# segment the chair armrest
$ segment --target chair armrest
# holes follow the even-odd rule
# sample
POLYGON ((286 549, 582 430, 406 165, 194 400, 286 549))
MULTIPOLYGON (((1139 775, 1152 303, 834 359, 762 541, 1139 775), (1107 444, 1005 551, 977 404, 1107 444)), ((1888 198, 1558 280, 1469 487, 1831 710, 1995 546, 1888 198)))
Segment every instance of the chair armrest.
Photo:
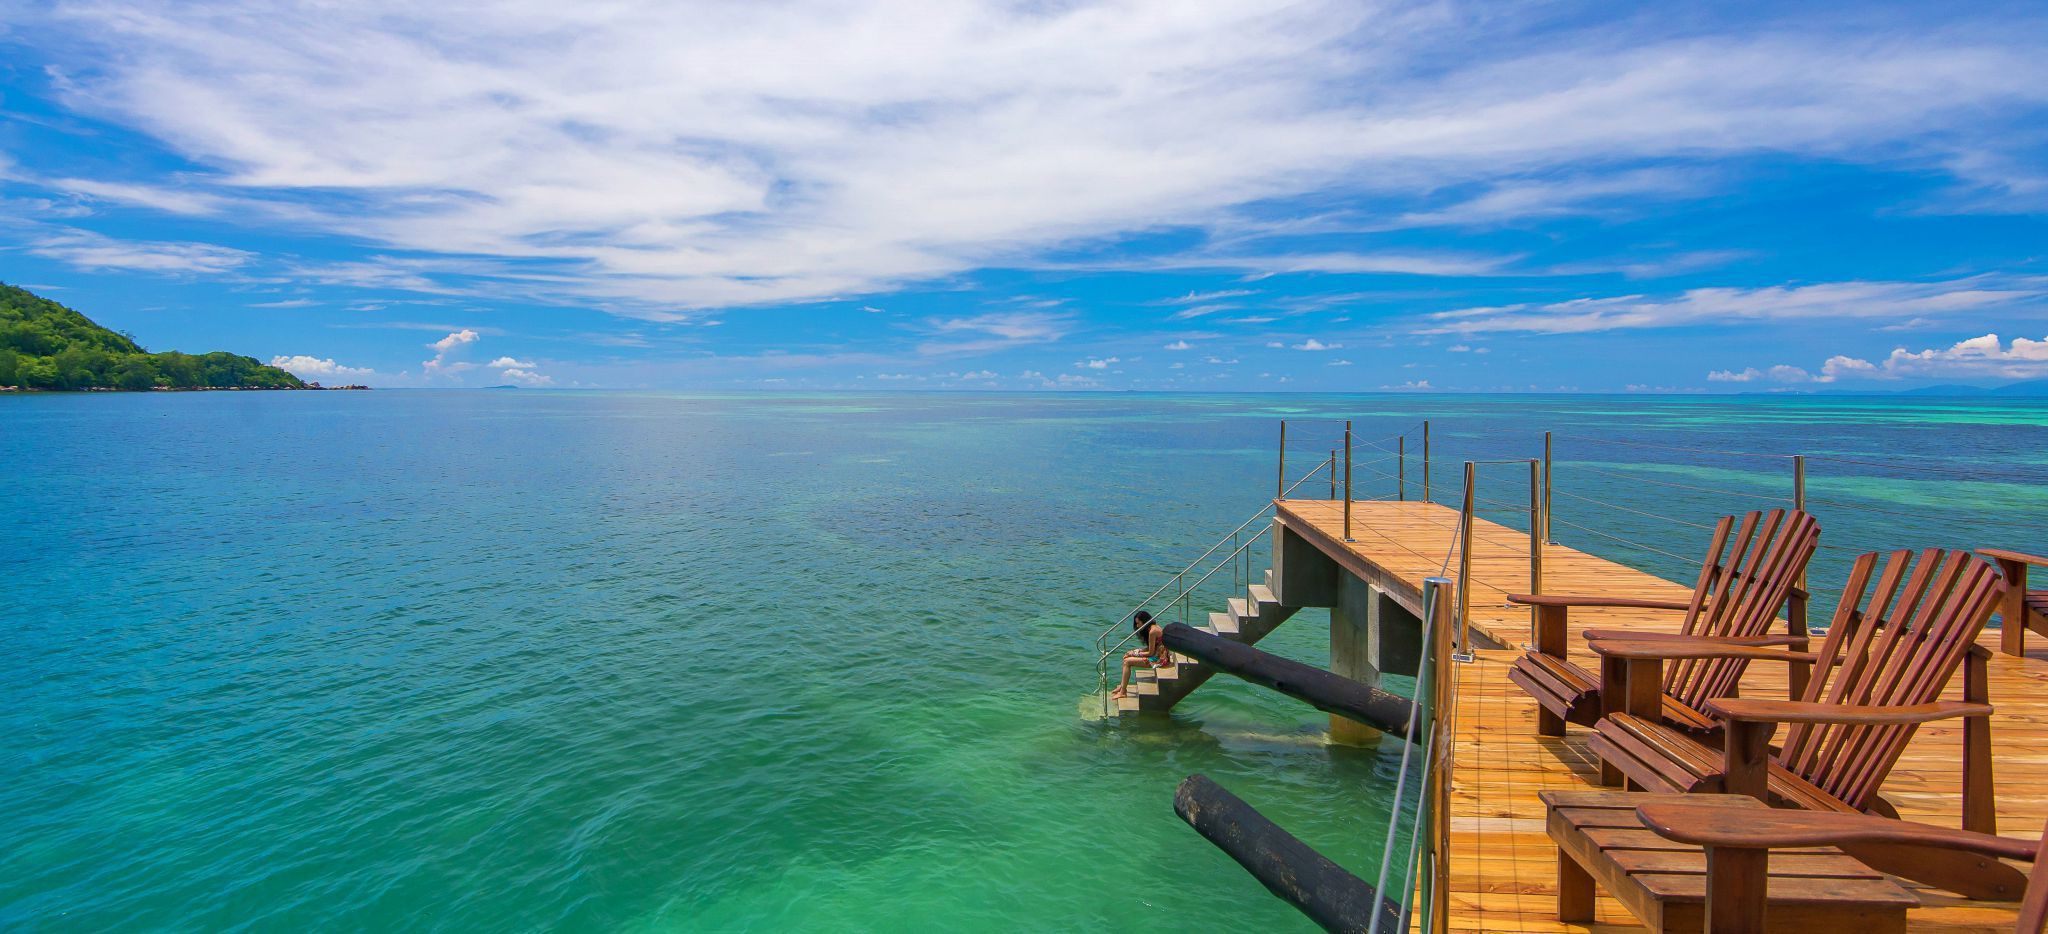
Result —
POLYGON ((1723 807, 1675 802, 1639 805, 1637 815, 1649 829, 1672 840, 1693 845, 1757 849, 1787 847, 1835 846, 1845 844, 1897 844, 1941 848, 2033 863, 2040 844, 1962 830, 1949 830, 1916 823, 1861 814, 1723 807))
POLYGON ((1778 661, 1798 663, 1817 663, 1820 657, 1814 653, 1789 651, 1709 639, 1674 639, 1644 640, 1602 640, 1589 643, 1589 648, 1603 657, 1636 660, 1710 659, 1715 658, 1778 661))
POLYGON ((1557 607, 1594 607, 1660 609, 1683 611, 1690 608, 1690 603, 1686 601, 1655 600, 1591 595, 1552 595, 1510 594, 1507 599, 1513 603, 1525 605, 1557 607))
POLYGON ((1730 638, 1706 636, 1691 636, 1675 633, 1645 632, 1622 630, 1595 629, 1582 631, 1581 636, 1588 641, 1641 642, 1695 641, 1711 642, 1719 644, 1756 647, 1761 646, 1797 646, 1810 644, 1813 637, 1809 635, 1785 635, 1748 638, 1730 638))
POLYGON ((1887 706, 1847 705, 1800 701, 1778 701, 1742 698, 1717 698, 1707 702, 1705 711, 1726 721, 1753 723, 1833 723, 1879 725, 1915 724, 1956 717, 1987 716, 1995 710, 1990 704, 1941 701, 1916 705, 1887 706))
POLYGON ((1987 558, 2000 559, 2022 563, 2048 567, 2048 557, 2004 549, 1992 548, 1979 548, 1977 553, 1987 558))

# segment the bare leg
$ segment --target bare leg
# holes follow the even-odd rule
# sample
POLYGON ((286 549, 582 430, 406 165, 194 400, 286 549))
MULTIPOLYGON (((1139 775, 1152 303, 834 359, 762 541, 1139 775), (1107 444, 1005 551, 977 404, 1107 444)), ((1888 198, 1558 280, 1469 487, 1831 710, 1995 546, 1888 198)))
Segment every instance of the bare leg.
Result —
POLYGON ((1134 668, 1143 665, 1142 658, 1124 657, 1119 686, 1111 693, 1111 698, 1121 698, 1127 696, 1129 684, 1134 668))

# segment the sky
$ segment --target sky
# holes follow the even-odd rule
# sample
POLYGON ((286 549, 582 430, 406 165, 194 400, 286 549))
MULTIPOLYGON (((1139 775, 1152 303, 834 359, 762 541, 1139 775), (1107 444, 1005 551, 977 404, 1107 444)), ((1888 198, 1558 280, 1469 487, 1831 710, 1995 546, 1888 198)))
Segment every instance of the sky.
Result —
POLYGON ((0 3, 0 280, 39 291, 159 350, 234 350, 324 382, 399 387, 521 386, 713 389, 1114 389, 1213 391, 1865 391, 2048 378, 2048 54, 2048 9, 2038 4, 1159 2, 677 2, 0 3))

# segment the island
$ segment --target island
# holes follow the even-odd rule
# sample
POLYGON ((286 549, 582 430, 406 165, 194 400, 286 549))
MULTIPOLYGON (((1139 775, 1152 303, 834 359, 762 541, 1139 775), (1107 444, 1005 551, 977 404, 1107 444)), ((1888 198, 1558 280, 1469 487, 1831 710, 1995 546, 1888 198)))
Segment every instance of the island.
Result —
POLYGON ((305 382, 287 371, 245 356, 219 351, 196 355, 172 351, 149 353, 131 337, 102 327, 79 312, 21 288, 0 283, 0 391, 130 391, 327 389, 305 382))

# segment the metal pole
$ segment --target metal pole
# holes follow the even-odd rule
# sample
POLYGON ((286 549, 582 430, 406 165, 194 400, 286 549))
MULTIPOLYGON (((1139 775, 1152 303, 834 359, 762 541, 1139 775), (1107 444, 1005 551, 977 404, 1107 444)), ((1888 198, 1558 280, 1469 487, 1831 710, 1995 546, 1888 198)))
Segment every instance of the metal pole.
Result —
POLYGON ((1344 453, 1344 496, 1343 519, 1344 541, 1353 542, 1352 529, 1353 490, 1352 483, 1352 424, 1348 419, 1345 424, 1343 449, 1344 453))
MULTIPOLYGON (((1545 545, 1543 534, 1543 518, 1541 492, 1541 471, 1539 461, 1532 458, 1529 463, 1530 471, 1530 549, 1531 573, 1530 594, 1543 594, 1543 564, 1545 545)), ((1534 643, 1534 607, 1531 612, 1532 623, 1531 642, 1534 643)))
POLYGON ((1476 467, 1475 462, 1467 461, 1464 465, 1464 490, 1459 529, 1459 574, 1457 583, 1459 636, 1457 642, 1457 653, 1460 661, 1470 661, 1473 657, 1469 636, 1470 586, 1476 467))
POLYGON ((1422 473, 1423 501, 1427 502, 1431 501, 1430 472, 1430 424, 1428 420, 1424 420, 1422 424, 1422 473))
POLYGON ((1405 435, 1397 437, 1397 477, 1398 499, 1402 501, 1406 501, 1405 488, 1405 435))
POLYGON ((1332 448, 1329 453, 1329 458, 1327 464, 1327 473, 1329 481, 1330 491, 1329 499, 1333 501, 1337 499, 1336 451, 1332 448))
POLYGON ((1278 479, 1276 485, 1276 499, 1284 497, 1286 484, 1285 454, 1286 444, 1286 420, 1282 419, 1280 423, 1280 430, 1278 460, 1278 479))
POLYGON ((1552 432, 1546 431, 1544 435, 1544 443, 1542 465, 1542 497, 1541 502, 1542 540, 1547 543, 1551 538, 1552 480, 1552 432))

